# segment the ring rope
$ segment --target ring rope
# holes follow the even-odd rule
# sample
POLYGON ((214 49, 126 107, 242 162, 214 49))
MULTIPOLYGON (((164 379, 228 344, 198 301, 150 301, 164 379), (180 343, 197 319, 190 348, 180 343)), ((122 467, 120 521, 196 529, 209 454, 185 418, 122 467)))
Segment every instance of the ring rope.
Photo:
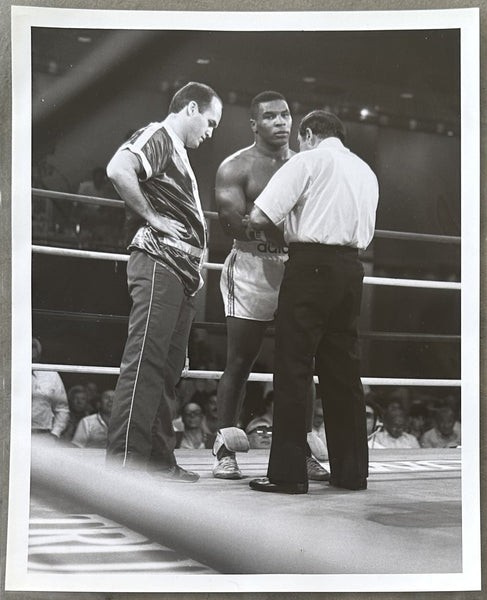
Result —
MULTIPOLYGON (((123 200, 100 198, 91 196, 45 190, 33 187, 32 192, 34 196, 55 199, 75 201, 90 204, 97 204, 105 206, 111 206, 115 208, 121 208, 125 206, 123 200)), ((461 236, 453 236, 433 234, 424 234, 408 232, 400 232, 389 230, 375 230, 375 238, 382 238, 404 240, 443 243, 461 244, 461 236)), ((217 212, 211 211, 204 211, 205 216, 211 219, 218 220, 219 216, 217 212)))
MULTIPOLYGON (((31 251, 42 254, 81 258, 127 262, 129 257, 127 254, 103 252, 33 245, 31 251)), ((390 286, 445 289, 461 290, 461 283, 423 280, 416 280, 395 278, 371 277, 365 276, 364 284, 370 284, 390 286)), ((461 380, 447 379, 378 378, 372 378, 362 378, 363 383, 368 385, 419 386, 461 386, 461 380)), ((40 197, 47 197, 53 199, 68 200, 80 202, 121 208, 125 203, 121 200, 101 198, 33 188, 33 195, 40 197)), ((449 236, 380 230, 375 230, 375 237, 383 238, 460 244, 461 239, 457 236, 449 236)), ((31 366, 35 370, 46 370, 62 372, 119 375, 120 369, 116 367, 103 367, 47 364, 43 363, 36 363, 31 366)), ((182 377, 201 379, 219 379, 224 371, 203 371, 191 370, 186 367, 182 372, 182 377)), ((272 373, 250 373, 248 380, 265 382, 272 381, 273 377, 272 373)), ((420 334, 421 338, 426 340, 445 338, 458 340, 460 336, 436 336, 420 334)), ((209 270, 220 270, 224 268, 222 264, 205 262, 202 267, 209 270)), ((391 335, 387 332, 375 332, 376 339, 386 338, 390 340, 391 335)), ((218 212, 204 211, 205 216, 211 219, 218 219, 218 212)), ((410 339, 412 334, 391 334, 398 339, 410 339)), ((374 333, 368 331, 370 339, 374 337, 374 333)), ((111 316, 117 320, 124 317, 111 316)), ((319 379, 314 376, 315 382, 319 379)))
MULTIPOLYGON (((445 387, 456 387, 461 385, 461 380, 455 379, 428 379, 364 377, 360 379, 364 385, 408 386, 445 387)), ((121 370, 117 367, 111 367, 38 363, 32 363, 32 370, 37 371, 52 371, 68 373, 100 374, 111 375, 118 375, 121 370)), ((193 379, 220 379, 224 371, 200 370, 196 370, 184 369, 181 377, 193 379)), ((247 381, 266 382, 273 382, 273 373, 251 373, 247 381)), ((319 383, 317 375, 314 378, 315 383, 319 383)))
POLYGON ((98 197, 62 192, 46 190, 38 188, 32 188, 32 194, 37 197, 42 197, 57 200, 68 200, 78 202, 107 206, 111 206, 115 208, 123 208, 125 204, 123 200, 102 198, 98 197))
MULTIPOLYGON (((409 287, 435 289, 446 289, 461 290, 461 282, 455 282, 406 279, 364 276, 364 283, 369 284, 386 286, 409 287)), ((128 262, 129 255, 117 253, 107 253, 103 252, 52 247, 47 246, 33 245, 31 250, 36 253, 49 255, 106 260, 123 261, 128 262)), ((224 264, 204 262, 203 268, 209 270, 222 270, 224 264)))
MULTIPOLYGON (((379 332, 367 331, 359 331, 359 338, 363 339, 395 341, 432 342, 457 342, 461 340, 461 336, 457 334, 415 333, 378 331, 379 332)), ((95 322, 101 322, 125 324, 128 322, 128 316, 124 315, 117 315, 98 313, 79 312, 45 309, 33 309, 32 313, 37 316, 46 318, 65 319, 72 321, 95 322)), ((225 323, 221 322, 210 322, 194 321, 192 325, 193 329, 203 329, 215 333, 226 333, 227 327, 225 323)), ((270 336, 274 335, 274 326, 267 326, 266 335, 270 336)))

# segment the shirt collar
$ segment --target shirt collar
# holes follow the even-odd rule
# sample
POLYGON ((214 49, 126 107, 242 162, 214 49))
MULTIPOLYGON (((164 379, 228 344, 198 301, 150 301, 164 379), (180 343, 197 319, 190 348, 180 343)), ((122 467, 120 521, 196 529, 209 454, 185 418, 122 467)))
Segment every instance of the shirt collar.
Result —
POLYGON ((177 149, 177 150, 181 151, 186 152, 186 149, 183 142, 179 136, 176 133, 166 120, 164 122, 163 120, 163 125, 166 130, 169 134, 175 145, 177 149))
POLYGON ((331 147, 336 147, 345 148, 343 144, 339 138, 335 137, 328 137, 321 141, 318 145, 318 147, 324 147, 322 146, 331 147))

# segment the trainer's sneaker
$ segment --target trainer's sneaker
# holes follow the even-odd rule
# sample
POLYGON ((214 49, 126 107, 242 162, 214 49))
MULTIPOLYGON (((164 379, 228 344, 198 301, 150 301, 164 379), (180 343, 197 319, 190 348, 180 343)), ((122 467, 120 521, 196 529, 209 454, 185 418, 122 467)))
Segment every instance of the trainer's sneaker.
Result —
POLYGON ((242 479, 242 474, 239 468, 236 460, 235 453, 229 453, 219 458, 215 458, 215 463, 213 467, 213 475, 215 478, 228 479, 242 479))
POLYGON ((328 481, 330 477, 330 473, 315 459, 312 457, 307 457, 306 461, 308 480, 319 481, 328 481))
POLYGON ((197 482, 200 478, 199 474, 195 472, 187 470, 183 468, 178 465, 175 465, 167 469, 155 471, 150 472, 151 475, 157 478, 158 477, 168 481, 186 483, 192 483, 197 482))

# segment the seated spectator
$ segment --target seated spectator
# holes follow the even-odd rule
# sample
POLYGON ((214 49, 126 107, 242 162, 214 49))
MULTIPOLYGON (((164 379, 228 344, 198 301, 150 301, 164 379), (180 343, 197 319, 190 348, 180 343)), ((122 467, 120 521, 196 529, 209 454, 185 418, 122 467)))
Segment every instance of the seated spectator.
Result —
MULTIPOLYGON (((53 371, 44 371, 32 370, 32 398, 31 421, 31 430, 33 434, 42 433, 47 433, 59 439, 67 424, 69 419, 69 409, 65 387, 59 374, 53 371)), ((32 338, 32 362, 36 363, 40 362, 42 350, 41 342, 36 338, 32 338)))
POLYGON ((394 410, 386 411, 384 417, 384 425, 383 429, 378 430, 370 436, 368 442, 369 448, 378 448, 382 449, 389 448, 420 448, 418 440, 412 435, 405 431, 407 424, 407 418, 405 412, 395 405, 394 410))
POLYGON ((273 411, 273 391, 271 390, 266 395, 263 401, 264 405, 260 410, 261 414, 259 414, 250 420, 245 429, 249 442, 250 449, 269 449, 271 445, 272 437, 273 411))
POLYGON ((421 439, 421 446, 424 448, 451 448, 461 446, 461 430, 460 425, 455 419, 455 411, 449 406, 444 406, 436 410, 434 418, 435 426, 424 433, 421 439))
POLYGON ((251 449, 266 448, 270 448, 272 437, 273 411, 273 392, 271 389, 266 395, 263 401, 263 405, 260 409, 260 413, 252 419, 250 421, 245 428, 251 449))
POLYGON ((420 441, 427 427, 429 419, 429 414, 427 408, 421 403, 417 402, 413 402, 410 409, 409 420, 409 426, 408 431, 413 435, 420 441))
POLYGON ((205 401, 202 406, 203 410, 203 414, 202 427, 203 431, 209 435, 216 435, 218 430, 218 414, 217 399, 216 392, 208 395, 207 399, 205 401))
POLYGON ((366 398, 366 404, 365 408, 366 412, 367 437, 369 438, 374 432, 383 427, 381 416, 381 411, 378 405, 370 398, 366 398))
POLYGON ((307 433, 307 441, 313 456, 320 461, 324 461, 328 459, 328 455, 323 410, 321 398, 317 397, 314 402, 313 409, 312 430, 307 433))
POLYGON ((326 446, 326 437, 324 423, 324 419, 322 403, 321 398, 317 398, 314 403, 312 425, 312 430, 323 442, 326 446))
POLYGON ((249 447, 252 449, 268 449, 271 447, 272 437, 272 425, 269 424, 267 419, 260 417, 255 417, 249 424, 246 429, 247 436, 249 441, 249 447))
POLYGON ((66 441, 71 442, 79 422, 83 418, 89 414, 88 395, 84 386, 80 385, 75 385, 68 390, 69 419, 67 425, 62 434, 62 439, 66 441))
POLYGON ((190 401, 182 408, 182 419, 184 426, 184 431, 176 431, 176 448, 197 449, 211 448, 214 442, 215 436, 210 436, 203 431, 202 427, 203 411, 199 404, 190 401))
POLYGON ((72 444, 78 447, 93 448, 106 448, 108 431, 108 423, 110 418, 115 391, 113 390, 106 390, 102 394, 98 404, 98 412, 82 418, 79 422, 72 440, 72 444))
POLYGON ((97 412, 99 408, 100 398, 100 394, 98 386, 96 382, 92 381, 88 381, 84 386, 88 395, 89 411, 92 415, 97 412))

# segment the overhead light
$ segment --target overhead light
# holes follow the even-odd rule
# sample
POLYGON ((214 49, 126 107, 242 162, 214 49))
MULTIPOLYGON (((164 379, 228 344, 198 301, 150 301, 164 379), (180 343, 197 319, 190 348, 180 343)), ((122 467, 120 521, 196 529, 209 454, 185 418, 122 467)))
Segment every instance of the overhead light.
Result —
POLYGON ((400 97, 403 99, 412 99, 414 96, 415 95, 411 92, 404 92, 400 94, 400 97))
POLYGON ((366 119, 371 114, 369 110, 370 109, 364 108, 360 110, 360 115, 361 119, 366 119))
POLYGON ((83 43, 90 43, 92 42, 92 38, 88 36, 78 36, 77 39, 78 42, 83 43))
POLYGON ((303 82, 311 84, 312 83, 316 83, 316 78, 312 76, 307 76, 303 77, 303 82))
POLYGON ((199 58, 196 60, 197 64, 204 65, 206 65, 210 63, 210 59, 208 58, 199 58))

